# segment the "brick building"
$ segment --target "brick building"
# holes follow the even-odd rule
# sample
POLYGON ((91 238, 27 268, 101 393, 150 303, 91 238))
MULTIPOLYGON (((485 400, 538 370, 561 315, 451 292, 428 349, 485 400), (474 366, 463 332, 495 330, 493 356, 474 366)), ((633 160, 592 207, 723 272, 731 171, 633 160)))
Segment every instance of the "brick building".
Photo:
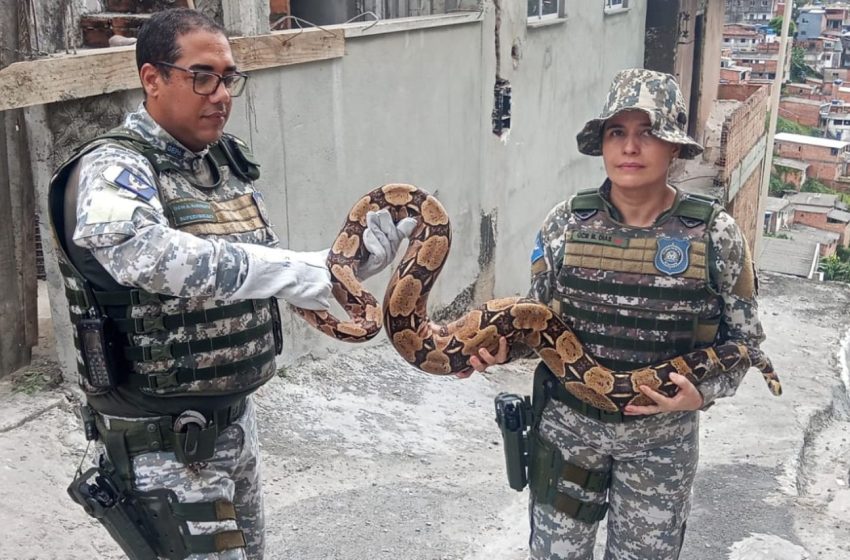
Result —
POLYGON ((802 125, 810 127, 817 127, 820 125, 821 107, 825 104, 820 101, 812 99, 808 99, 797 97, 784 97, 780 99, 779 111, 779 115, 784 118, 788 119, 802 125))
POLYGON ((766 24, 772 17, 774 0, 726 0, 725 7, 725 19, 726 23, 759 23, 766 24))
POLYGON ((838 242, 843 247, 850 245, 850 212, 838 207, 839 203, 837 195, 818 193, 799 193, 787 198, 794 210, 794 223, 806 225, 819 229, 836 233, 840 236, 838 242))
POLYGON ((754 51, 757 45, 764 41, 764 35, 759 32, 757 27, 753 25, 739 24, 725 24, 723 30, 722 47, 733 52, 744 51, 754 51))
POLYGON ((775 135, 774 151, 776 156, 786 158, 803 161, 810 164, 809 177, 814 178, 830 187, 840 190, 850 190, 850 177, 848 177, 848 162, 850 162, 850 142, 785 133, 775 135))

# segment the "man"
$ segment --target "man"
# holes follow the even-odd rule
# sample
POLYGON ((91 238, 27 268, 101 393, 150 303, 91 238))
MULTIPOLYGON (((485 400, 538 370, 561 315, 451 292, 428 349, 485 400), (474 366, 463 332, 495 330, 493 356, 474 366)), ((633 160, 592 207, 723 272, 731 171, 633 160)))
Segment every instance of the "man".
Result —
MULTIPOLYGON (((672 75, 631 68, 616 74, 601 115, 587 122, 577 138, 580 153, 602 157, 607 177, 601 188, 585 190, 554 207, 542 225, 531 258, 531 296, 558 310, 601 365, 620 371, 632 370, 681 355, 693 348, 734 341, 757 348, 765 337, 757 313, 755 273, 746 241, 732 218, 713 200, 681 192, 666 181, 674 158, 691 159, 704 149, 686 133, 687 115, 683 96, 672 75)), ((652 405, 628 405, 622 413, 610 413, 588 406, 566 391, 542 362, 535 372, 529 478, 531 526, 530 557, 536 560, 575 560, 592 558, 597 525, 607 515, 606 560, 625 559, 675 560, 681 551, 698 459, 699 410, 711 405, 715 399, 733 395, 748 368, 736 367, 695 387, 685 376, 670 374, 679 391, 671 398, 642 385, 640 389, 652 405)), ((495 356, 484 351, 469 361, 477 372, 508 359, 504 341, 495 356)))
MULTIPOLYGON (((306 253, 280 249, 261 195, 254 185, 260 169, 246 143, 223 132, 234 98, 242 93, 248 76, 239 72, 223 28, 194 10, 182 9, 155 13, 140 31, 136 49, 137 63, 146 101, 119 128, 83 146, 59 170, 51 183, 50 207, 79 355, 80 383, 88 399, 82 413, 89 439, 98 438, 104 448, 97 470, 78 475, 68 492, 99 519, 131 558, 256 559, 263 557, 263 516, 257 436, 251 393, 275 375, 275 355, 282 351, 281 330, 276 298, 307 309, 328 309, 331 288, 324 252, 306 253)), ((394 224, 387 214, 371 213, 364 242, 371 255, 361 268, 363 277, 378 272, 390 262, 412 223, 394 224)))

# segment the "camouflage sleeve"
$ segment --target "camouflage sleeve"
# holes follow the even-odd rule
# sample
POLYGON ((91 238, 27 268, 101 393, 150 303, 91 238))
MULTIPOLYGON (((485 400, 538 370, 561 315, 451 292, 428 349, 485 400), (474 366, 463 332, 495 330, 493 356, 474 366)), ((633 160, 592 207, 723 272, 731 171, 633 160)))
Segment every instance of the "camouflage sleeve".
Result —
MULTIPOLYGON (((555 255, 562 250, 562 240, 564 229, 569 213, 569 204, 565 201, 556 206, 549 214, 535 237, 534 247, 530 255, 531 278, 530 288, 526 297, 539 301, 548 305, 552 299, 552 292, 561 261, 555 255)), ((528 358, 536 355, 529 346, 517 344, 510 350, 510 360, 528 358)))
MULTIPOLYGON (((757 280, 754 265, 747 242, 734 220, 725 212, 721 212, 715 220, 709 232, 712 256, 710 266, 711 280, 723 300, 723 309, 717 343, 738 342, 753 347, 759 347, 765 336, 758 314, 757 295, 757 280)), ((715 399, 734 395, 748 368, 738 367, 701 384, 699 389, 704 399, 704 407, 709 406, 715 399)))
POLYGON ((537 234, 534 248, 531 255, 531 282, 528 297, 539 301, 548 305, 552 299, 555 282, 561 263, 556 254, 560 255, 563 250, 563 236, 569 214, 569 201, 564 201, 551 210, 537 234))
POLYGON ((77 203, 77 224, 74 235, 74 243, 89 250, 110 275, 120 284, 144 289, 151 292, 182 297, 209 296, 226 299, 238 289, 247 271, 248 261, 246 253, 237 246, 220 240, 207 240, 170 228, 156 192, 156 182, 153 169, 143 156, 120 146, 106 145, 94 150, 81 159, 77 203))

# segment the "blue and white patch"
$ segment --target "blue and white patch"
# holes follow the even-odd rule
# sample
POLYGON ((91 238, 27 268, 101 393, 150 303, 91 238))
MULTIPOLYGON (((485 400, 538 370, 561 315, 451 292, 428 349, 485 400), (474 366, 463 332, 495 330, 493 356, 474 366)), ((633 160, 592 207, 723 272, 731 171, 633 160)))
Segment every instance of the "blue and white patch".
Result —
POLYGON ((176 158, 180 158, 184 156, 185 150, 179 146, 173 143, 168 142, 166 146, 166 153, 171 156, 176 158))
POLYGON ((668 275, 675 275, 683 272, 689 267, 689 259, 688 255, 691 241, 683 239, 661 238, 657 240, 658 247, 654 262, 655 267, 661 272, 668 275))
POLYGON ((542 238, 542 235, 539 231, 536 237, 535 244, 534 248, 531 254, 531 263, 533 264, 544 257, 544 250, 542 238))
POLYGON ((133 193, 146 201, 150 201, 156 194, 156 189, 145 179, 127 169, 117 165, 112 165, 103 171, 102 175, 107 181, 120 188, 124 189, 133 193))

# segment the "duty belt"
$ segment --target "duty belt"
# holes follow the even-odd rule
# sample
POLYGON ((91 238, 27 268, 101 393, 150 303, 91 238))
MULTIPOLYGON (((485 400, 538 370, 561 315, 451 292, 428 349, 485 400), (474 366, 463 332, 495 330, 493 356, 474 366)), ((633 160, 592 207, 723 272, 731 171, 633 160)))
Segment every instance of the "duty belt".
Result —
POLYGON ((621 412, 610 412, 602 410, 582 401, 569 392, 564 387, 551 372, 547 369, 548 375, 544 376, 540 375, 535 378, 542 378, 545 394, 549 397, 564 404, 579 413, 587 417, 606 423, 622 423, 634 421, 646 417, 626 415, 621 412))
POLYGON ((173 451, 181 463, 188 464, 205 461, 212 457, 215 451, 215 442, 218 436, 244 413, 246 406, 246 399, 241 399, 233 405, 216 411, 206 416, 199 412, 188 410, 177 416, 161 416, 148 419, 126 420, 109 418, 109 428, 101 415, 96 416, 97 430, 118 472, 130 478, 132 473, 131 458, 142 453, 173 451))

